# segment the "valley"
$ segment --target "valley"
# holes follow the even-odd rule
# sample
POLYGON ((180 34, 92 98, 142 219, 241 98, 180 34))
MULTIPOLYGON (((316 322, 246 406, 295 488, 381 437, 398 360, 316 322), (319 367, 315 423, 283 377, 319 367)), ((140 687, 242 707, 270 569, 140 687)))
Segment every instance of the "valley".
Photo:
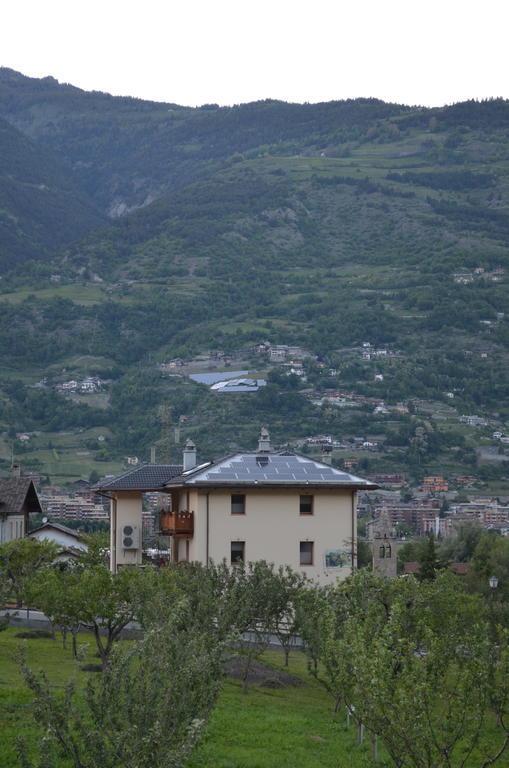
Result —
MULTIPOLYGON (((147 461, 154 445, 159 461, 176 461, 186 437, 193 437, 204 460, 252 445, 262 423, 270 428, 276 446, 297 446, 319 455, 320 446, 305 441, 326 434, 343 447, 332 450, 335 464, 356 458, 359 475, 402 471, 411 486, 427 475, 474 475, 478 492, 507 495, 507 446, 492 434, 509 432, 508 320, 509 220, 509 104, 502 100, 468 102, 438 109, 413 109, 368 99, 317 105, 262 102, 230 108, 191 109, 89 93, 0 70, 0 116, 45 157, 52 156, 99 217, 94 225, 75 210, 76 230, 35 250, 28 230, 16 242, 32 244, 16 251, 4 239, 0 287, 2 367, 0 390, 1 469, 7 470, 12 456, 50 482, 120 471, 128 455, 147 461), (254 393, 218 393, 175 370, 169 377, 160 365, 179 358, 198 372, 205 356, 217 357, 219 370, 247 370, 268 383, 254 393), (279 362, 255 351, 263 343, 308 349, 297 373, 291 371, 292 355, 279 362), (107 382, 98 395, 57 391, 58 383, 95 376, 107 382), (58 470, 46 445, 51 441, 65 461, 58 470), (358 450, 353 439, 376 443, 376 450, 358 450), (463 416, 482 419, 477 427, 461 421, 463 416), (29 433, 28 445, 18 441, 21 433, 29 433), (72 431, 72 446, 63 438, 72 431)), ((19 217, 20 200, 13 195, 2 207, 9 221, 19 217)), ((27 171, 15 164, 10 175, 26 181, 27 171)))

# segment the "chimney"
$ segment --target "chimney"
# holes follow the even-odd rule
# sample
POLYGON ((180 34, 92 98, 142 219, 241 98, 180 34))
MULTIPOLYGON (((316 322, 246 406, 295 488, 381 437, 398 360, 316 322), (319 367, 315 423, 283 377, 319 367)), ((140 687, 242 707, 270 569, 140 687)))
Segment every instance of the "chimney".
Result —
POLYGON ((258 452, 271 452, 270 436, 269 432, 266 428, 262 427, 260 433, 258 444, 258 452))
POLYGON ((21 468, 20 464, 14 463, 11 466, 10 470, 12 478, 13 477, 21 477, 21 468))
POLYGON ((332 447, 329 445, 323 445, 322 448, 321 459, 322 463, 329 465, 331 465, 332 461, 332 447))
POLYGON ((150 462, 151 464, 155 464, 156 458, 156 447, 154 446, 152 446, 150 450, 150 462))
POLYGON ((196 466, 196 447, 191 439, 187 439, 184 449, 183 454, 183 471, 189 470, 196 466))

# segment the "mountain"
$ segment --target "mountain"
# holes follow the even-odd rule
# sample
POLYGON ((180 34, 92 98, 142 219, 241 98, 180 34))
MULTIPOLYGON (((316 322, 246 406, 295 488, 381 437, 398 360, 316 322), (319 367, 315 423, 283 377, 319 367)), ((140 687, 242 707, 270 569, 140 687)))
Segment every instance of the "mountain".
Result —
POLYGON ((289 104, 270 100, 256 103, 220 108, 216 104, 194 109, 171 104, 150 102, 132 98, 114 97, 104 93, 83 91, 71 85, 58 83, 54 78, 29 78, 6 68, 0 68, 0 114, 24 133, 59 155, 72 169, 79 184, 112 217, 149 203, 166 191, 178 189, 214 172, 237 153, 258 152, 276 143, 286 151, 293 151, 295 141, 311 147, 321 146, 324 136, 334 135, 339 142, 361 135, 375 121, 408 112, 408 108, 371 99, 361 99, 312 105, 289 104))
POLYGON ((77 185, 60 160, 25 136, 4 120, 0 119, 0 273, 28 259, 38 259, 51 254, 57 248, 98 227, 106 219, 97 207, 77 185))
MULTIPOLYGON (((503 433, 509 417, 507 287, 509 264, 509 206, 508 102, 500 100, 459 104, 439 109, 413 108, 366 99, 315 105, 287 104, 271 101, 220 109, 213 105, 194 109, 84 92, 49 78, 38 80, 0 69, 0 114, 17 134, 22 131, 37 157, 56 156, 77 189, 101 211, 101 225, 30 264, 6 271, 2 281, 0 331, 4 370, 0 391, 4 428, 49 432, 53 446, 72 425, 89 430, 73 440, 89 472, 92 459, 117 460, 124 454, 145 455, 156 440, 166 456, 178 457, 172 429, 181 423, 209 456, 254 444, 260 423, 270 424, 277 444, 325 433, 353 442, 355 435, 372 435, 378 452, 359 455, 365 471, 404 469, 416 478, 426 473, 461 472, 502 483, 504 451, 490 437, 495 428, 503 433), (233 369, 248 369, 269 380, 255 395, 217 395, 176 372, 163 377, 159 364, 178 357, 198 368, 210 350, 230 358, 233 369), (259 352, 260 341, 304 347, 314 354, 304 362, 305 383, 259 352), (108 381, 102 394, 65 399, 52 388, 66 379, 97 375, 108 381), (480 429, 459 421, 462 415, 477 414, 485 425, 480 429), (107 435, 106 448, 97 443, 97 434, 107 435)), ((51 470, 46 438, 34 438, 37 450, 25 458, 51 470)))

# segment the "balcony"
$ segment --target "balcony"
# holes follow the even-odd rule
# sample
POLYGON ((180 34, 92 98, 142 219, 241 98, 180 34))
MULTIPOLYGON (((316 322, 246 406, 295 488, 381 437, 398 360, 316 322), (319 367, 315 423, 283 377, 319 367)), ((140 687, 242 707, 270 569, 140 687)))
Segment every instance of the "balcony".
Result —
POLYGON ((173 536, 192 537, 194 532, 194 513, 189 511, 172 512, 162 511, 160 514, 160 534, 164 536, 173 536))

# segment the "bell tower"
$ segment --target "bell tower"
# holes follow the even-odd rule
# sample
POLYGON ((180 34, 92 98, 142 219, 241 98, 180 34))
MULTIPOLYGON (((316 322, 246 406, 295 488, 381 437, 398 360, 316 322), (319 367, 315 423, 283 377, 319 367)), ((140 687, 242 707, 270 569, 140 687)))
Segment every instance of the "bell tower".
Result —
POLYGON ((394 529, 391 523, 387 510, 383 509, 378 518, 372 523, 371 528, 372 535, 371 539, 373 570, 388 578, 396 578, 397 574, 397 551, 400 541, 396 538, 394 529))

